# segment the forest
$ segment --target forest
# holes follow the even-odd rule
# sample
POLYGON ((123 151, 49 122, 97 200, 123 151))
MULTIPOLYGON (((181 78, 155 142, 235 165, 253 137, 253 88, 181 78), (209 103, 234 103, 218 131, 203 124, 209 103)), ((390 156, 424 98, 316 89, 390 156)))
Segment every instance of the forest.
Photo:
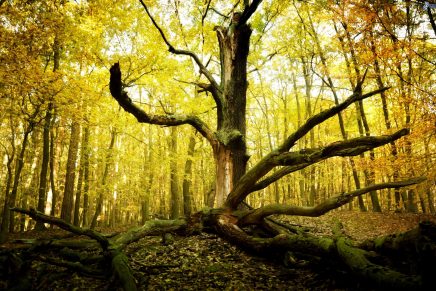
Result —
POLYGON ((80 290, 84 289, 139 290, 431 290, 435 283, 436 243, 436 95, 436 2, 419 0, 198 0, 190 1, 168 0, 0 0, 0 213, 0 290, 80 290))

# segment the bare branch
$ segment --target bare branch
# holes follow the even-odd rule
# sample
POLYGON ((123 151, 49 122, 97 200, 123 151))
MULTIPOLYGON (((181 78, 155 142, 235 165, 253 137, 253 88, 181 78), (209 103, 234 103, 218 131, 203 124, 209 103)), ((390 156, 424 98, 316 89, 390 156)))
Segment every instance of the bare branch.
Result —
POLYGON ((235 185, 233 189, 228 196, 225 205, 234 210, 245 198, 248 194, 252 192, 251 189, 256 182, 263 177, 277 165, 273 163, 277 161, 277 157, 283 154, 286 155, 288 150, 301 138, 309 132, 312 128, 345 109, 354 102, 364 99, 389 89, 385 87, 362 95, 358 90, 355 92, 347 99, 343 102, 331 108, 317 114, 308 119, 305 124, 287 138, 285 142, 276 149, 272 151, 263 158, 253 167, 246 172, 235 185))
POLYGON ((355 156, 375 148, 385 145, 394 141, 409 133, 409 129, 402 129, 391 135, 387 135, 375 137, 362 137, 333 143, 325 147, 316 149, 306 149, 296 152, 287 152, 276 156, 272 158, 272 164, 285 166, 271 175, 257 183, 250 189, 250 193, 261 190, 285 176, 289 174, 326 159, 335 156, 355 156))
POLYGON ((196 86, 199 88, 198 92, 210 92, 212 95, 217 105, 218 106, 222 104, 222 102, 220 98, 220 93, 218 92, 217 91, 215 87, 214 87, 209 83, 203 83, 199 82, 187 81, 177 79, 173 79, 175 80, 182 83, 189 84, 196 86))
POLYGON ((398 139, 403 136, 409 134, 409 129, 402 129, 391 135, 375 136, 370 136, 360 137, 343 141, 335 142, 325 147, 318 149, 307 149, 296 152, 286 152, 276 156, 273 158, 272 163, 276 165, 286 165, 293 166, 306 163, 312 164, 324 159, 335 156, 355 156, 375 148, 389 143, 398 139))
POLYGON ((91 229, 83 229, 66 222, 62 219, 46 215, 32 208, 28 210, 20 208, 11 208, 11 211, 18 212, 29 216, 36 220, 55 225, 63 229, 76 234, 80 235, 84 235, 96 240, 101 245, 104 250, 110 245, 108 239, 98 232, 91 229))
MULTIPOLYGON (((245 5, 245 7, 244 11, 243 11, 238 25, 239 27, 246 24, 246 23, 252 15, 255 12, 262 1, 263 0, 253 0, 251 4, 249 6, 245 5)), ((246 2, 245 2, 246 4, 248 3, 246 2)))
POLYGON ((121 81, 121 72, 119 63, 115 63, 110 70, 111 75, 110 80, 110 86, 109 86, 111 94, 121 107, 127 112, 131 114, 141 123, 146 123, 159 125, 174 126, 185 124, 189 124, 202 134, 212 145, 215 145, 217 141, 212 130, 199 118, 196 116, 179 114, 157 115, 149 114, 133 103, 124 90, 121 81))
POLYGON ((269 205, 251 211, 239 220, 238 225, 258 224, 266 217, 273 215, 292 215, 316 217, 320 216, 349 202, 355 197, 360 196, 369 192, 389 188, 397 188, 409 186, 423 182, 427 178, 423 177, 419 177, 397 182, 391 182, 371 185, 367 187, 349 192, 337 195, 326 200, 318 205, 312 207, 296 206, 276 204, 269 205))
POLYGON ((199 58, 196 54, 190 51, 184 50, 180 50, 173 47, 166 37, 163 31, 157 23, 149 11, 148 8, 145 3, 141 0, 140 1, 146 12, 153 24, 159 32, 161 36, 165 43, 168 47, 169 52, 179 55, 186 55, 191 57, 199 67, 200 68, 200 72, 205 75, 205 76, 211 83, 216 89, 218 91, 221 89, 215 80, 212 75, 202 63, 199 58))
POLYGON ((294 172, 302 169, 312 164, 310 163, 301 163, 301 164, 293 166, 287 166, 282 168, 275 172, 271 175, 257 183, 250 189, 250 193, 261 190, 267 187, 271 184, 277 181, 287 175, 294 172))
POLYGON ((385 91, 389 89, 389 87, 385 87, 378 89, 362 95, 359 90, 355 90, 353 94, 343 102, 329 109, 323 111, 313 116, 306 121, 305 124, 287 138, 285 142, 279 147, 279 151, 282 152, 288 151, 297 141, 305 135, 313 128, 317 125, 334 116, 345 109, 353 103, 357 101, 363 100, 372 96, 380 93, 385 91))

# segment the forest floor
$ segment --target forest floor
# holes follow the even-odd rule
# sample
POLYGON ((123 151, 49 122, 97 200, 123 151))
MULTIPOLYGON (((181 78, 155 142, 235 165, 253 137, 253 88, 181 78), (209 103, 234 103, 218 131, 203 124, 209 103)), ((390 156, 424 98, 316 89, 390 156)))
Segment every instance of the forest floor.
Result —
MULTIPOLYGON (((130 245, 126 251, 140 290, 368 290, 372 289, 347 274, 344 267, 339 266, 321 267, 302 261, 291 264, 281 261, 275 261, 252 254, 245 253, 236 247, 224 241, 215 235, 203 233, 192 237, 184 237, 174 236, 171 244, 163 245, 161 237, 148 237, 130 245)), ((430 220, 436 223, 436 216, 419 214, 377 213, 366 213, 346 211, 336 211, 318 218, 291 217, 286 219, 289 223, 304 226, 312 233, 325 236, 331 235, 332 226, 337 219, 343 223, 346 234, 354 240, 359 242, 379 236, 405 231, 414 227, 421 221, 430 220)), ((44 264, 33 260, 31 271, 32 290, 116 290, 113 280, 101 280, 82 276, 64 268, 44 264)), ((47 237, 65 235, 63 230, 52 230, 43 232, 29 232, 11 235, 9 242, 0 246, 0 250, 7 248, 17 247, 16 239, 47 237)), ((101 229, 105 233, 120 231, 124 229, 101 229)), ((0 280, 1 291, 6 287, 5 282, 0 280)))

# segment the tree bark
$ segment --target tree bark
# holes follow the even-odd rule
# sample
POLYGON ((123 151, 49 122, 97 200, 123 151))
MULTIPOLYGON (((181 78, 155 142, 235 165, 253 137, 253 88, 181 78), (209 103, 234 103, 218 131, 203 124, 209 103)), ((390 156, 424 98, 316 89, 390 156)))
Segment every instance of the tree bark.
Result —
POLYGON ((75 184, 76 164, 77 156, 78 152, 80 131, 80 125, 77 121, 73 121, 71 126, 70 141, 67 162, 66 169, 66 173, 64 190, 64 194, 62 202, 61 217, 63 219, 67 222, 72 222, 72 214, 74 207, 74 188, 75 184))
POLYGON ((75 198, 74 209, 73 224, 76 226, 80 226, 80 208, 82 192, 82 185, 85 177, 85 164, 87 159, 89 168, 89 129, 87 125, 82 136, 80 156, 79 169, 79 173, 75 198))
POLYGON ((90 153, 89 140, 90 134, 90 130, 89 125, 86 125, 85 129, 84 130, 84 139, 82 147, 84 152, 83 153, 83 173, 84 177, 83 178, 84 181, 83 194, 84 197, 83 202, 82 223, 80 224, 83 226, 88 226, 88 222, 89 202, 89 175, 90 153))
POLYGON ((56 118, 55 114, 52 119, 52 123, 50 129, 50 140, 49 167, 50 169, 49 174, 50 184, 52 195, 51 208, 50 215, 52 216, 56 216, 56 208, 58 193, 56 188, 55 173, 55 147, 54 126, 54 122, 56 118))
MULTIPOLYGON (((46 115, 44 120, 43 137, 43 144, 42 159, 39 184, 38 201, 37 210, 43 213, 45 212, 45 209, 47 197, 47 177, 49 164, 50 154, 50 132, 51 120, 52 116, 53 104, 50 102, 46 112, 46 115)), ((35 228, 37 230, 43 230, 46 228, 42 222, 37 221, 35 228)))
POLYGON ((115 142, 117 134, 117 131, 115 127, 111 131, 111 137, 110 144, 107 151, 105 161, 105 165, 100 188, 98 186, 99 194, 96 204, 96 209, 91 222, 90 228, 93 229, 96 227, 98 218, 101 213, 103 205, 104 199, 104 195, 106 190, 105 188, 109 171, 113 161, 112 162, 113 149, 115 142))
POLYGON ((172 126, 171 131, 169 150, 170 152, 170 197, 171 195, 170 202, 170 219, 176 219, 179 217, 180 207, 180 197, 178 181, 177 150, 178 133, 176 128, 172 126))
POLYGON ((4 223, 4 229, 1 230, 6 233, 8 227, 10 233, 14 232, 15 226, 15 218, 14 213, 10 212, 9 209, 15 207, 17 197, 19 182, 20 182, 21 174, 24 164, 24 158, 26 150, 28 143, 28 139, 30 134, 33 130, 35 125, 33 121, 29 121, 23 135, 23 139, 21 145, 21 149, 17 161, 15 169, 13 185, 11 193, 8 200, 9 206, 6 211, 7 219, 2 222, 2 229, 4 223))
POLYGON ((184 216, 188 218, 191 214, 192 210, 192 202, 191 204, 192 198, 192 192, 191 188, 192 184, 192 167, 193 161, 192 161, 195 148, 195 136, 191 134, 189 141, 187 156, 187 159, 185 163, 184 175, 183 184, 183 204, 184 216))
POLYGON ((15 143, 15 131, 13 127, 12 119, 10 119, 11 131, 12 132, 11 139, 11 147, 12 149, 10 154, 7 154, 7 173, 5 191, 5 198, 3 210, 2 215, 2 222, 0 230, 0 243, 4 243, 7 239, 7 235, 9 227, 9 220, 10 212, 9 208, 10 206, 9 202, 11 193, 10 193, 13 177, 13 173, 12 164, 15 159, 15 150, 16 152, 15 143))
POLYGON ((222 94, 217 101, 217 136, 220 143, 214 147, 214 155, 216 163, 216 197, 218 207, 222 206, 225 200, 235 184, 245 172, 248 159, 246 151, 245 137, 246 133, 246 93, 248 84, 246 79, 247 75, 247 60, 249 49, 249 42, 252 31, 248 25, 244 23, 239 23, 240 20, 234 19, 229 28, 219 27, 216 28, 220 51, 221 75, 221 83, 220 87, 222 94))

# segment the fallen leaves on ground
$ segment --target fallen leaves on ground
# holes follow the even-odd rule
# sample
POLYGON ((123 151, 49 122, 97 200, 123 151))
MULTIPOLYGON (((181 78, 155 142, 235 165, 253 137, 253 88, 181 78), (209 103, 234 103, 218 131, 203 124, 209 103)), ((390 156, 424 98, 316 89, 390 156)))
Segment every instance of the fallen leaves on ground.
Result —
MULTIPOLYGON (((313 269, 305 265, 286 266, 280 261, 272 261, 255 254, 248 254, 213 234, 203 233, 195 236, 187 237, 174 236, 170 245, 163 245, 161 237, 147 237, 130 245, 126 250, 129 260, 140 290, 358 290, 363 287, 349 279, 346 274, 337 270, 313 269)), ((436 216, 427 215, 341 211, 335 211, 318 218, 296 217, 278 217, 290 223, 305 226, 312 234, 329 236, 333 225, 338 220, 342 222, 346 234, 355 240, 360 241, 382 235, 405 231, 414 227, 421 221, 426 220, 436 221, 436 216)), ((32 290, 95 290, 99 289, 116 290, 114 279, 104 280, 89 278, 63 268, 34 261, 32 265, 32 290)), ((51 237, 64 237, 72 235, 60 230, 52 230, 44 232, 33 231, 12 235, 10 243, 2 245, 2 248, 18 247, 16 243, 11 243, 16 239, 33 239, 51 237)), ((122 232, 124 228, 118 229, 104 229, 104 233, 115 232, 122 232)), ((0 280, 0 289, 5 283, 0 280)))

